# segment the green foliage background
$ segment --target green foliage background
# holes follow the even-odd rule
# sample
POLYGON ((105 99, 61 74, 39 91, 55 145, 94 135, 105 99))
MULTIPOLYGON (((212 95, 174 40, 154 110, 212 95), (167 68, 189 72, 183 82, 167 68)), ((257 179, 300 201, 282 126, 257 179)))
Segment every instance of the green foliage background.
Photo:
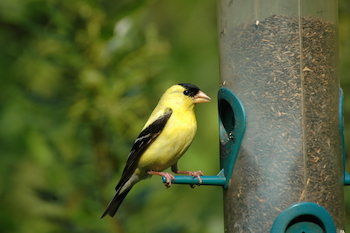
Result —
MULTIPOLYGON (((169 1, 143 0, 114 1, 106 0, 78 0, 74 1, 52 0, 0 0, 0 7, 0 178, 0 232, 12 233, 83 232, 223 232, 222 193, 219 187, 199 187, 192 189, 186 186, 174 185, 170 190, 164 189, 158 177, 139 183, 126 199, 115 218, 99 219, 107 203, 114 194, 114 189, 133 141, 164 90, 175 83, 188 82, 196 84, 214 100, 210 104, 197 105, 198 131, 195 141, 179 164, 180 168, 186 170, 202 170, 205 174, 214 175, 219 171, 216 94, 219 87, 219 78, 216 21, 216 1, 184 0, 169 1)), ((346 143, 350 149, 350 7, 349 1, 341 0, 339 28, 340 35, 341 81, 345 94, 346 143)), ((346 186, 347 229, 350 230, 350 189, 346 186)))

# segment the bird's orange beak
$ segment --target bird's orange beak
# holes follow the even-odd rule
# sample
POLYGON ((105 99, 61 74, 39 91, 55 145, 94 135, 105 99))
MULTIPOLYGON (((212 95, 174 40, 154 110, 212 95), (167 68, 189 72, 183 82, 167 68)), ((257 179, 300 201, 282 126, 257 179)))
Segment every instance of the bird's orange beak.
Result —
POLYGON ((195 104, 200 103, 210 102, 211 98, 204 93, 205 92, 199 91, 193 98, 193 100, 195 104))

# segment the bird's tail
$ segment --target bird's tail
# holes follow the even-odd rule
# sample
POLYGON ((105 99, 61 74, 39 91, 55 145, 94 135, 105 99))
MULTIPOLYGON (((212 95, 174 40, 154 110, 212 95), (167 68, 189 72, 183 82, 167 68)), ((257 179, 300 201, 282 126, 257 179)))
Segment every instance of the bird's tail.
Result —
POLYGON ((111 201, 108 205, 106 209, 103 214, 102 213, 101 219, 108 214, 112 217, 113 217, 121 204, 128 193, 131 189, 132 188, 130 188, 121 193, 116 193, 112 200, 111 201))

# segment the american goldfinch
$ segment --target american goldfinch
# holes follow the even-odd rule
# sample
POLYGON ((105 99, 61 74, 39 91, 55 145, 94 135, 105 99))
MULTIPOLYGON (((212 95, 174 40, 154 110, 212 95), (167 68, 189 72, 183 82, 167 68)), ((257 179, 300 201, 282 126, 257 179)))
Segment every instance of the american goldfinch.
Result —
POLYGON ((169 187, 174 176, 168 173, 161 172, 170 167, 174 173, 188 174, 198 178, 201 183, 200 175, 204 174, 200 171, 195 172, 185 171, 179 171, 177 168, 177 162, 189 147, 195 135, 197 129, 197 125, 194 110, 195 104, 200 103, 209 102, 210 98, 195 85, 184 83, 170 87, 163 95, 159 101, 135 142, 128 156, 127 161, 120 180, 115 189, 116 193, 103 214, 101 218, 108 214, 113 217, 123 200, 131 189, 136 183, 153 175, 158 175, 166 177, 166 186, 169 187))

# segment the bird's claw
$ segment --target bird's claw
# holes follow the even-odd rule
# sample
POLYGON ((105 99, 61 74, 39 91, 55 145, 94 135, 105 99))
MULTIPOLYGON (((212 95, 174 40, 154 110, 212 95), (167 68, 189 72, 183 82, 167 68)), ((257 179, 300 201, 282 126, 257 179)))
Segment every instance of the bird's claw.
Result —
MULTIPOLYGON (((198 184, 191 184, 190 187, 193 188, 196 186, 194 185, 198 185, 198 186, 202 184, 202 179, 199 177, 204 175, 205 174, 201 171, 176 171, 177 174, 185 174, 189 175, 198 179, 198 184)), ((149 171, 148 174, 153 175, 158 175, 166 178, 165 186, 169 189, 172 183, 172 179, 173 181, 175 178, 172 174, 165 172, 163 172, 149 171)))
POLYGON ((163 176, 164 178, 165 176, 166 180, 165 184, 166 188, 170 188, 171 184, 172 184, 171 181, 175 179, 173 175, 169 173, 164 173, 163 176))
MULTIPOLYGON (((199 185, 198 186, 202 184, 202 179, 199 177, 204 175, 205 174, 201 171, 178 171, 175 173, 181 174, 185 174, 189 175, 193 177, 196 177, 198 180, 198 184, 195 185, 199 185)), ((194 185, 196 184, 191 184, 190 187, 192 188, 196 187, 194 185)))
POLYGON ((165 184, 166 188, 170 188, 170 187, 172 183, 171 181, 175 179, 175 178, 172 174, 164 172, 149 171, 148 174, 153 175, 158 175, 166 178, 166 180, 165 184))
POLYGON ((194 172, 188 172, 188 175, 190 175, 194 177, 197 177, 199 185, 202 183, 202 179, 199 177, 204 175, 202 171, 196 171, 194 172))

